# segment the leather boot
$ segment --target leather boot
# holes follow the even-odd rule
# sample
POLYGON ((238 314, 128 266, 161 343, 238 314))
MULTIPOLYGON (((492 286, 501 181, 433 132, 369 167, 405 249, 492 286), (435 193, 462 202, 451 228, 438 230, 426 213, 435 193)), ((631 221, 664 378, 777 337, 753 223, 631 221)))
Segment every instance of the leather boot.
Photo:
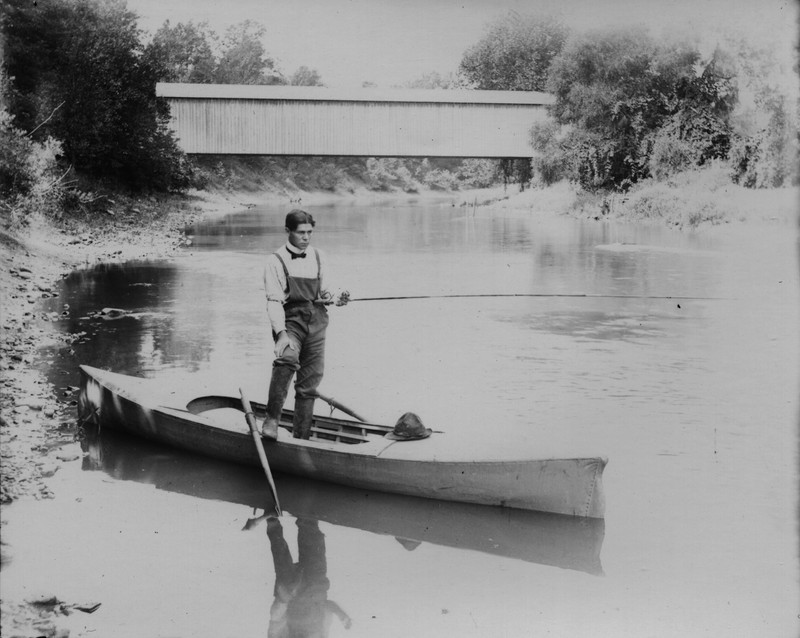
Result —
POLYGON ((294 370, 285 366, 274 366, 272 372, 269 390, 268 400, 266 410, 267 415, 262 425, 261 433, 263 437, 274 440, 278 438, 278 427, 283 407, 286 400, 292 378, 294 374, 294 370))
POLYGON ((295 404, 292 433, 294 438, 310 439, 313 416, 314 398, 295 398, 295 404))

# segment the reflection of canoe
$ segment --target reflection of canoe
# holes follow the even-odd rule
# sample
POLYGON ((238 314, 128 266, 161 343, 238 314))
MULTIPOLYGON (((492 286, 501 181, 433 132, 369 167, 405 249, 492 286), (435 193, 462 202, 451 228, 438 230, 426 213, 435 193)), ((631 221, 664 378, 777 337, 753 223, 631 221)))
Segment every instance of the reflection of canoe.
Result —
MULTIPOLYGON (((275 479, 283 511, 294 516, 395 537, 409 550, 423 543, 470 550, 598 575, 602 573, 600 554, 604 536, 604 520, 432 500, 361 490, 277 473, 275 479)), ((272 499, 262 473, 255 468, 234 465, 163 447, 144 440, 116 432, 104 431, 99 434, 89 429, 83 444, 88 453, 84 458, 84 470, 100 470, 117 479, 150 484, 161 490, 236 504, 258 509, 272 510, 272 499)))
MULTIPOLYGON (((288 429, 292 415, 285 409, 277 442, 264 441, 271 469, 350 486, 435 499, 602 518, 605 507, 601 476, 607 460, 600 458, 509 458, 491 453, 485 440, 477 451, 473 441, 466 448, 448 435, 438 432, 425 439, 399 442, 384 437, 392 427, 316 415, 312 440, 293 439, 288 429)), ((81 366, 81 394, 79 404, 81 417, 186 450, 233 462, 259 465, 258 455, 241 413, 239 401, 233 397, 180 395, 177 389, 166 388, 157 380, 138 378, 81 366)), ((257 416, 264 416, 264 405, 252 403, 257 416)))

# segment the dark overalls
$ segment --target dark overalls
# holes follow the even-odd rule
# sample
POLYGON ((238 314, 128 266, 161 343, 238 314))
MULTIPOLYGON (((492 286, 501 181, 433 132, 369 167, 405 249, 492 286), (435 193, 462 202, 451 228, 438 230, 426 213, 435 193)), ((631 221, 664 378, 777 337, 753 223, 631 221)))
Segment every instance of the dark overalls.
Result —
POLYGON ((323 376, 324 368, 325 333, 329 321, 327 309, 322 303, 318 303, 321 291, 321 268, 318 251, 314 251, 316 256, 318 269, 316 278, 304 278, 291 276, 281 255, 276 255, 284 269, 288 287, 288 297, 284 303, 285 325, 288 337, 293 347, 287 347, 281 356, 276 359, 272 365, 289 367, 296 372, 295 389, 295 399, 313 398, 323 376))
MULTIPOLYGON (((324 371, 325 334, 328 323, 327 309, 320 300, 321 288, 321 269, 319 253, 314 251, 317 262, 317 276, 313 278, 291 276, 282 257, 276 254, 284 270, 288 288, 287 298, 283 305, 285 316, 285 328, 291 346, 284 349, 283 353, 274 360, 267 406, 267 417, 263 431, 267 437, 271 423, 275 433, 292 377, 296 374, 295 387, 295 402, 292 431, 294 437, 308 439, 312 431, 314 399, 324 371)), ((273 333, 273 339, 277 340, 277 335, 273 333)))

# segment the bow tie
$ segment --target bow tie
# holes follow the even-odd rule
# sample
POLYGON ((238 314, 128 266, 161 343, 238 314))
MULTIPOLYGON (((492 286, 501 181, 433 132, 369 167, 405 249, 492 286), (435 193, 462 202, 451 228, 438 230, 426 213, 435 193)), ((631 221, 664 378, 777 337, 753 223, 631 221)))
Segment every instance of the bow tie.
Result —
POLYGON ((290 252, 291 258, 292 260, 300 258, 300 259, 304 259, 306 257, 306 253, 298 253, 290 252))

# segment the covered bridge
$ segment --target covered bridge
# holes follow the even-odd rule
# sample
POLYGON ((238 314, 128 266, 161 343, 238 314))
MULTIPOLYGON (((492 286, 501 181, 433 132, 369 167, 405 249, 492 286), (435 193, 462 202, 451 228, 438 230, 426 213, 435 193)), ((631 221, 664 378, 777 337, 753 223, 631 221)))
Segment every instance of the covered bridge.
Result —
POLYGON ((157 95, 167 100, 171 110, 171 124, 184 151, 191 154, 227 154, 410 157, 477 157, 502 158, 531 157, 529 132, 533 124, 546 119, 546 106, 553 103, 552 95, 538 92, 458 90, 363 89, 345 90, 320 87, 158 83, 156 89, 157 95))

